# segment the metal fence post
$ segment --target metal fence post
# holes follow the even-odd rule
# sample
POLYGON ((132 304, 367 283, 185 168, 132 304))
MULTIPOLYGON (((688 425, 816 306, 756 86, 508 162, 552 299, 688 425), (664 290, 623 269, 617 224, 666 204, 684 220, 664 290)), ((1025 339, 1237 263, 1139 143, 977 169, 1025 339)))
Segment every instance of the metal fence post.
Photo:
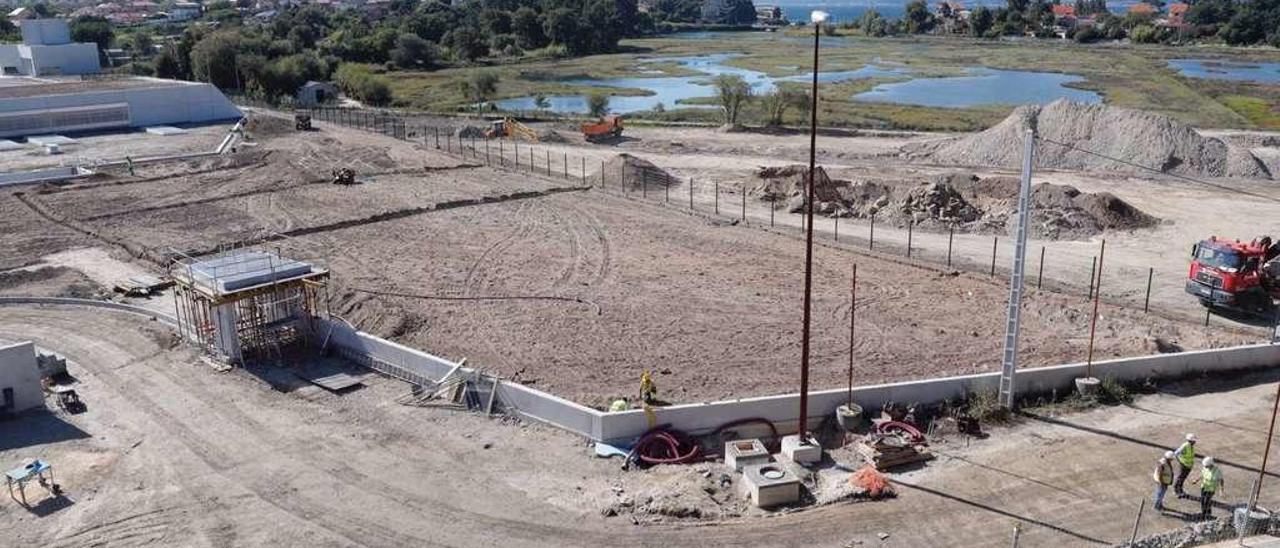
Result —
POLYGON ((745 184, 740 188, 741 192, 741 220, 745 225, 746 219, 746 193, 745 184))
POLYGON ((669 174, 666 174, 664 184, 664 202, 669 204, 670 200, 670 194, 671 178, 669 174))
POLYGON ((998 245, 998 237, 993 237, 992 258, 990 271, 990 275, 993 276, 995 275, 996 263, 996 257, 998 245))
POLYGON ((769 208, 770 212, 770 227, 774 227, 774 223, 776 204, 776 195, 771 195, 769 208))
POLYGON ((438 150, 440 147, 439 132, 439 127, 433 127, 434 138, 435 148, 438 150))
POLYGON ((874 239, 875 217, 874 211, 871 215, 870 220, 869 245, 869 249, 874 249, 874 239))
POLYGON ((1149 304, 1154 270, 1153 267, 1149 267, 1148 279, 1147 281, 1145 298, 1144 299, 1144 313, 1148 312, 1149 308, 1149 304))
POLYGON ((1139 499, 1138 511, 1133 525, 1131 537, 1129 543, 1131 545, 1135 542, 1138 534, 1141 520, 1146 504, 1146 498, 1139 499))
POLYGON ((1042 288, 1045 258, 1046 246, 1042 246, 1040 257, 1039 270, 1038 274, 1037 289, 1042 288))
POLYGON ((719 193, 719 185, 718 180, 714 182, 714 190, 715 194, 714 205, 714 212, 717 216, 719 213, 718 203, 719 193))
POLYGON ((688 186, 689 190, 689 207, 691 211, 694 209, 694 178, 690 177, 688 186))
POLYGON ((567 152, 565 152, 562 159, 563 161, 563 176, 565 180, 569 180, 570 176, 569 175, 568 165, 567 152))
POLYGON ((949 228, 948 246, 946 263, 948 267, 951 267, 952 263, 953 237, 954 239, 954 223, 949 228))
POLYGON ((642 193, 642 198, 647 198, 647 190, 648 168, 642 168, 641 171, 642 193))
POLYGON ((1091 267, 1089 281, 1088 294, 1088 298, 1090 301, 1093 297, 1094 291, 1094 282, 1096 271, 1097 261, 1097 257, 1093 256, 1091 259, 1091 267))
POLYGON ((837 242, 839 241, 839 230, 838 232, 839 224, 839 216, 838 214, 834 217, 833 234, 833 240, 837 242))
POLYGON ((585 166, 585 157, 581 157, 581 180, 582 184, 586 185, 585 166))
POLYGON ((907 258, 910 258, 912 254, 913 234, 914 218, 909 219, 908 232, 908 238, 906 254, 907 258))

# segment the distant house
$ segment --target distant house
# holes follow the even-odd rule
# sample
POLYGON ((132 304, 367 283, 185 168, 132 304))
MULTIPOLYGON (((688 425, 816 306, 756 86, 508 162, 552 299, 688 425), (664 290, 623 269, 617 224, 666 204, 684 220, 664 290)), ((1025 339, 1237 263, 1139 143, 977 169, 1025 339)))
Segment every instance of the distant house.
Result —
POLYGON ((1185 20, 1185 16, 1189 10, 1190 5, 1186 3, 1176 3, 1168 5, 1167 16, 1159 22, 1163 26, 1171 28, 1183 28, 1188 26, 1185 20))
POLYGON ((703 22, 721 24, 748 24, 753 22, 756 11, 751 0, 703 0, 701 8, 701 18, 703 22))
POLYGON ((756 6, 756 21, 761 24, 768 25, 786 24, 786 20, 781 8, 777 6, 760 5, 762 6, 756 6))
POLYGON ((32 8, 26 7, 22 7, 12 10, 7 14, 7 18, 12 22, 16 22, 18 21, 37 18, 38 16, 32 8))
POLYGON ((201 4, 193 2, 176 2, 169 10, 168 15, 168 19, 176 22, 196 20, 202 15, 203 9, 201 4))
POLYGON ((332 84, 325 82, 309 81, 300 87, 296 94, 296 102, 299 107, 313 107, 319 105, 336 101, 338 94, 337 88, 332 84))
POLYGON ((1153 15, 1157 14, 1159 10, 1154 6, 1145 2, 1141 2, 1133 5, 1129 8, 1128 13, 1132 13, 1146 15, 1153 15))

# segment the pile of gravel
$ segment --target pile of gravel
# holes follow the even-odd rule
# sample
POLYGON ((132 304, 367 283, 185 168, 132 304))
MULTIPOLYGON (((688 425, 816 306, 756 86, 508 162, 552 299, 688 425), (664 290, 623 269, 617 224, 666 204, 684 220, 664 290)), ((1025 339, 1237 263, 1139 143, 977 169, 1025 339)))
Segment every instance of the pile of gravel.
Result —
POLYGON ((1025 129, 1035 129, 1041 140, 1037 143, 1036 165, 1042 168, 1123 173, 1148 173, 1132 164, 1153 168, 1165 172, 1192 176, 1272 178, 1270 171, 1248 148, 1226 143, 1219 139, 1204 137, 1193 129, 1166 116, 1148 112, 1100 105, 1076 103, 1062 99, 1045 106, 1031 105, 1019 107, 1002 122, 982 132, 943 141, 914 146, 903 151, 906 156, 936 163, 973 166, 1020 167, 1025 129), (1124 161, 1119 162, 1053 143, 1059 143, 1124 161))

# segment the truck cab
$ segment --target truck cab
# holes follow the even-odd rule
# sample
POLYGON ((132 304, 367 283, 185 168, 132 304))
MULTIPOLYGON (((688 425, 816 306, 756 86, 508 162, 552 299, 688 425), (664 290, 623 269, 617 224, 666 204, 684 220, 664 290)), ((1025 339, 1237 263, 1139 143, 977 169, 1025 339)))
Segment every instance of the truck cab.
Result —
POLYGON ((1254 312, 1270 309, 1272 294, 1277 284, 1267 274, 1262 264, 1271 258, 1274 250, 1270 238, 1262 238, 1247 242, 1212 237, 1195 244, 1192 248, 1190 267, 1185 291, 1197 297, 1204 306, 1234 308, 1254 312))

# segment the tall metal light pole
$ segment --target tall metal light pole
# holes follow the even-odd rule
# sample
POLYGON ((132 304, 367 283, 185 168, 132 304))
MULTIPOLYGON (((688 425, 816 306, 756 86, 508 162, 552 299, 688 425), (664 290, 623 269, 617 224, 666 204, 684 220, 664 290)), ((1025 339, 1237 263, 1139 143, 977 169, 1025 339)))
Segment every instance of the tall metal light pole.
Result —
POLYGON ((816 133, 818 90, 818 62, 821 25, 827 19, 828 13, 821 11, 813 11, 811 17, 814 27, 813 71, 810 108, 811 114, 809 170, 806 192, 806 238, 801 357, 799 417, 799 440, 801 444, 807 443, 808 437, 807 427, 808 405, 808 381, 810 350, 812 264, 813 244, 813 214, 815 194, 816 158, 816 133))

